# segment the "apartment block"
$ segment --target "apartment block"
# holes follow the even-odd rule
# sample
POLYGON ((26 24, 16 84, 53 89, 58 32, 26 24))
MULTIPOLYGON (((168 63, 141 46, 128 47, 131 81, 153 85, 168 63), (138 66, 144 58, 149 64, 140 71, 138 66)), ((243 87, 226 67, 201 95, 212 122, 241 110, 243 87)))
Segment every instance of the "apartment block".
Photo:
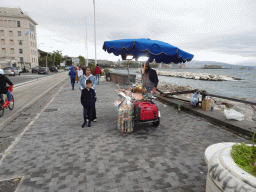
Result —
POLYGON ((5 66, 21 67, 25 66, 26 68, 30 68, 38 66, 38 57, 37 42, 36 25, 38 25, 33 19, 26 14, 19 8, 14 8, 0 7, 0 64, 0 68, 7 67, 5 66))

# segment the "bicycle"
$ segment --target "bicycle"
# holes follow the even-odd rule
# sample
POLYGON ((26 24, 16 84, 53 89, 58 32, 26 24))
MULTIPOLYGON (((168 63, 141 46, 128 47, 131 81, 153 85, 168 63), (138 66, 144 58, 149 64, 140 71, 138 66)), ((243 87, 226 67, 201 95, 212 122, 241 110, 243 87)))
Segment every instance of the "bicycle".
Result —
MULTIPOLYGON (((1 118, 4 114, 4 109, 6 108, 7 110, 7 106, 10 110, 13 110, 14 106, 14 98, 12 94, 11 95, 12 99, 12 103, 10 103, 7 105, 8 100, 7 99, 7 94, 0 94, 0 116, 1 118)), ((11 92, 13 91, 12 88, 12 86, 9 86, 8 90, 11 92)))

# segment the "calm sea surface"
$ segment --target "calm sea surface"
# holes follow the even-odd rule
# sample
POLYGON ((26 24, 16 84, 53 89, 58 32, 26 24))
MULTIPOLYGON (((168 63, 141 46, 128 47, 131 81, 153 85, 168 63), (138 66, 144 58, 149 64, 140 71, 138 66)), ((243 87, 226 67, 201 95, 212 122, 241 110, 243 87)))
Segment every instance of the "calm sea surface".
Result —
MULTIPOLYGON (((158 76, 159 81, 163 81, 168 82, 172 84, 185 86, 189 85, 194 89, 204 89, 209 93, 216 94, 224 96, 231 97, 245 98, 256 101, 256 70, 238 69, 161 69, 159 70, 170 71, 190 72, 201 73, 215 74, 219 75, 234 76, 243 80, 221 81, 206 81, 190 79, 172 77, 158 76)), ((124 73, 128 74, 127 69, 116 69, 115 72, 119 73, 124 73)), ((135 69, 130 69, 130 74, 136 74, 137 77, 141 77, 141 75, 137 73, 135 69)))

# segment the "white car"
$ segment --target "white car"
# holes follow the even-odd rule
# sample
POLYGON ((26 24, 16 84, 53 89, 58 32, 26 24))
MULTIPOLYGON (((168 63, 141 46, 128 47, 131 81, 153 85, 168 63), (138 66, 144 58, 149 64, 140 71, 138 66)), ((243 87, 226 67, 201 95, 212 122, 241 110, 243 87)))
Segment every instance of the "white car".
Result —
POLYGON ((10 77, 10 75, 15 76, 14 69, 13 71, 12 67, 7 67, 3 69, 5 74, 5 75, 9 75, 10 77))
POLYGON ((20 77, 20 74, 22 71, 23 70, 19 67, 12 67, 12 68, 14 71, 15 75, 19 75, 20 77))

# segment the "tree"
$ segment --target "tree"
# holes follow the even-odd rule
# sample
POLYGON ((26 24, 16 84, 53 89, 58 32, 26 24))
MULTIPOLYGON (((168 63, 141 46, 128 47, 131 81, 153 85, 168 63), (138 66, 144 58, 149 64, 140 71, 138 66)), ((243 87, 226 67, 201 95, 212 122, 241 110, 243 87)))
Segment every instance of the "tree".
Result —
POLYGON ((62 56, 61 55, 61 51, 55 50, 57 51, 53 52, 52 56, 51 54, 51 58, 53 61, 53 66, 55 66, 60 65, 60 64, 63 60, 62 56), (54 56, 55 58, 55 64, 54 61, 54 56))
POLYGON ((66 58, 66 66, 72 66, 72 59, 73 58, 70 57, 66 58))
POLYGON ((85 58, 83 56, 79 55, 78 58, 79 58, 79 62, 81 66, 85 66, 85 58))

